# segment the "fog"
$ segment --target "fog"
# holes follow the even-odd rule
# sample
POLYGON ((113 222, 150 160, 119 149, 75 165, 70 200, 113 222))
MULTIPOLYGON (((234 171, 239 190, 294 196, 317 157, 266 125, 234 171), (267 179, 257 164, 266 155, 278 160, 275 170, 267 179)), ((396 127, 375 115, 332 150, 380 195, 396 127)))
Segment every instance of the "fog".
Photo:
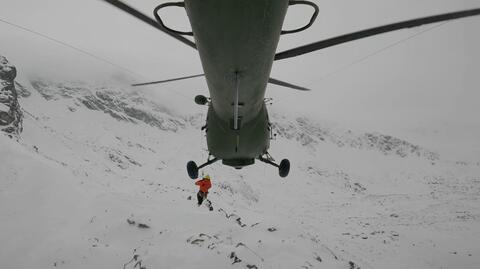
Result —
MULTIPOLYGON (((382 35, 330 48, 291 59, 275 62, 271 77, 311 88, 312 92, 301 92, 270 85, 266 96, 275 98, 272 111, 299 114, 350 127, 396 134, 419 143, 441 143, 449 147, 471 148, 480 154, 480 123, 479 92, 480 48, 480 16, 435 25, 429 25, 382 35)), ((98 0, 47 0, 43 1, 25 0, 1 0, 0 18, 39 32, 88 52, 116 65, 108 64, 46 39, 0 22, 1 41, 0 52, 16 65, 22 74, 39 75, 74 80, 105 80, 112 77, 121 78, 126 82, 143 82, 202 73, 202 67, 196 51, 128 15, 121 12, 98 0)), ((316 1, 320 8, 319 17, 312 28, 302 33, 284 36, 280 40, 278 51, 361 29, 402 20, 471 8, 480 7, 480 0, 406 0, 402 1, 390 0, 338 1, 316 1)), ((191 100, 196 93, 208 94, 203 77, 191 80, 140 89, 146 91, 161 92, 160 97, 185 98, 185 111, 199 111, 191 100)), ((308 8, 292 7, 287 14, 285 28, 292 28, 307 22, 311 12, 308 8)), ((184 30, 190 28, 186 14, 179 8, 163 14, 169 26, 184 30)), ((149 15, 159 2, 150 0, 125 1, 149 15)))

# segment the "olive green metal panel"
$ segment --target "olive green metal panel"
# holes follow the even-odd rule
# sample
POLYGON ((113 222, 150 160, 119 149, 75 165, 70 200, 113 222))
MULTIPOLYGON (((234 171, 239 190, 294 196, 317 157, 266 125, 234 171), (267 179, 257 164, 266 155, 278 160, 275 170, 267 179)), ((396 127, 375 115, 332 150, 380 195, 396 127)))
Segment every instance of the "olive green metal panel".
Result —
POLYGON ((208 113, 207 124, 207 143, 210 153, 216 157, 224 160, 224 164, 239 167, 253 163, 254 159, 265 153, 269 147, 270 135, 268 116, 264 101, 266 87, 269 77, 283 22, 288 6, 288 0, 185 0, 185 5, 190 21, 210 92, 211 102, 208 113), (234 106, 237 89, 240 106, 239 111, 240 124, 237 130, 233 129, 234 106))
POLYGON ((267 111, 264 104, 255 118, 246 123, 241 123, 241 128, 238 130, 233 130, 231 124, 220 119, 211 106, 209 109, 207 119, 207 143, 210 153, 216 157, 222 159, 254 159, 265 153, 269 147, 270 137, 270 130, 267 111))
POLYGON ((239 101, 244 105, 239 109, 239 114, 244 122, 256 119, 263 106, 265 91, 283 22, 288 6, 288 0, 185 0, 185 5, 205 73, 214 111, 223 121, 228 122, 233 118, 233 106, 236 86, 235 73, 239 71, 239 101))

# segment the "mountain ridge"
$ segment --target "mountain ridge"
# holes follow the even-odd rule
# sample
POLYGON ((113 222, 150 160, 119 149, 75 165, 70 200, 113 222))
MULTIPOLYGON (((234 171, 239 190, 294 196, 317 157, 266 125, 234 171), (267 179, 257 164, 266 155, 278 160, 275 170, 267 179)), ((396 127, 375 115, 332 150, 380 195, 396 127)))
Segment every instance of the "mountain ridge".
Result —
POLYGON ((276 170, 260 162, 238 171, 217 163, 204 170, 213 177, 213 187, 209 195, 215 211, 195 205, 196 187, 186 174, 185 165, 188 160, 201 160, 207 157, 206 145, 201 128, 204 118, 197 114, 180 115, 162 107, 165 100, 153 101, 139 92, 134 93, 117 86, 43 80, 43 85, 20 81, 16 85, 24 114, 24 129, 18 142, 0 136, 0 214, 5 217, 0 234, 0 257, 6 267, 120 268, 157 267, 190 268, 401 268, 405 267, 426 268, 449 267, 476 268, 480 254, 475 238, 479 235, 480 210, 477 203, 480 196, 480 166, 469 163, 455 163, 439 158, 430 158, 429 151, 397 138, 376 134, 371 136, 328 126, 298 115, 283 115, 272 112, 271 119, 278 134, 272 142, 271 151, 274 156, 287 155, 292 161, 291 176, 281 180, 276 170))
MULTIPOLYGON (((198 127, 198 119, 201 115, 180 116, 174 114, 166 108, 150 100, 147 100, 138 93, 120 89, 114 89, 103 86, 93 86, 83 83, 66 82, 54 83, 44 80, 37 79, 29 81, 33 88, 40 93, 45 100, 52 101, 63 99, 69 99, 74 100, 69 108, 73 113, 80 104, 91 110, 101 111, 116 119, 134 123, 140 121, 163 130, 176 132, 180 129, 185 129, 187 125, 198 127)), ((401 157, 414 156, 425 158, 432 161, 439 160, 439 154, 390 135, 386 135, 376 132, 357 134, 349 130, 336 130, 323 126, 304 117, 288 118, 273 112, 272 117, 274 134, 287 139, 294 139, 304 146, 316 145, 328 142, 335 144, 340 147, 348 147, 360 149, 376 150, 386 155, 396 155, 401 157)))

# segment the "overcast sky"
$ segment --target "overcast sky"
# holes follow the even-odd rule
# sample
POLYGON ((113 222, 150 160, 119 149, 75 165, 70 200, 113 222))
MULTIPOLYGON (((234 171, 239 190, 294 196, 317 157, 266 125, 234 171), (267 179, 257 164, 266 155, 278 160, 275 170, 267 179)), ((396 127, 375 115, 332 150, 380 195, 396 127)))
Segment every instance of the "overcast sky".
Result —
MULTIPOLYGON (((431 136, 438 140, 452 138, 478 142, 476 146, 479 154, 480 116, 480 16, 447 23, 353 65, 357 61, 390 45, 432 27, 428 26, 395 32, 342 45, 296 58, 275 62, 272 72, 272 77, 311 88, 312 92, 299 92, 270 85, 266 95, 275 98, 274 112, 281 110, 313 116, 323 120, 348 126, 398 134, 427 143, 431 136)), ((142 75, 136 80, 156 80, 199 73, 203 72, 196 51, 98 0, 1 0, 0 18, 32 29, 90 52, 142 75)), ((281 37, 278 51, 292 47, 365 28, 412 18, 465 9, 480 7, 480 0, 319 0, 320 15, 312 28, 302 33, 281 37)), ((0 23, 0 54, 5 56, 25 73, 48 73, 82 79, 90 76, 110 74, 114 68, 41 38, 0 23)), ((208 93, 203 78, 150 88, 155 91, 166 90, 185 99, 185 107, 194 107, 193 96, 198 92, 208 93)), ((295 7, 289 10, 285 24, 292 28, 307 21, 310 14, 308 8, 295 7)), ((184 29, 189 29, 187 15, 180 9, 174 10, 164 15, 169 25, 184 29)), ((164 1, 142 0, 129 0, 128 3, 150 15, 157 4, 164 1)))

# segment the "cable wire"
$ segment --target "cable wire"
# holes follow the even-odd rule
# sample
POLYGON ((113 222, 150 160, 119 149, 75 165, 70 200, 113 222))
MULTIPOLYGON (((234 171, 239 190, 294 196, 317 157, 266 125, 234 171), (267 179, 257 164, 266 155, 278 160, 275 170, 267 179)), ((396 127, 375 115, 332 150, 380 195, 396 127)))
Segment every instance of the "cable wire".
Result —
MULTIPOLYGON (((83 49, 77 47, 65 42, 46 35, 37 31, 28 28, 11 22, 4 19, 0 18, 0 22, 33 34, 63 46, 67 47, 97 60, 115 67, 137 76, 146 80, 148 80, 144 76, 118 64, 112 62, 106 59, 89 52, 83 49)), ((171 91, 174 93, 186 99, 190 100, 191 98, 186 97, 186 96, 175 91, 171 91)))
POLYGON ((31 29, 25 27, 5 20, 0 18, 0 22, 2 22, 9 25, 33 34, 39 36, 56 43, 69 48, 100 61, 108 64, 128 72, 137 76, 143 77, 143 76, 129 69, 117 64, 110 61, 104 58, 98 56, 87 51, 74 46, 62 41, 46 35, 31 29))

